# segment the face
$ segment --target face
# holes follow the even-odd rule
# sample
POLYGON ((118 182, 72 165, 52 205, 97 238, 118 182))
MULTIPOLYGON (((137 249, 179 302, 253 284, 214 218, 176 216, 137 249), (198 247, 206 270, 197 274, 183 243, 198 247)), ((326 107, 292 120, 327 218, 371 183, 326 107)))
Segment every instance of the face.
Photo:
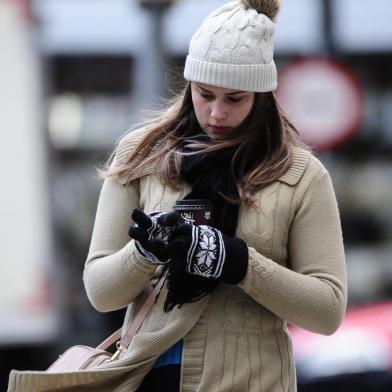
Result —
POLYGON ((193 105, 197 119, 203 131, 213 140, 223 139, 231 134, 232 130, 240 125, 246 119, 252 108, 256 93, 230 89, 192 82, 191 87, 193 105))

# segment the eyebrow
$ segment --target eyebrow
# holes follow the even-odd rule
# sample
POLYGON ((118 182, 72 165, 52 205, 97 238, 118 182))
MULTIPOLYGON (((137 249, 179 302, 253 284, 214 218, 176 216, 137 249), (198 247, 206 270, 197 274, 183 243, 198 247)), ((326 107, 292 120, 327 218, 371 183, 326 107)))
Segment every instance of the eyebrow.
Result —
MULTIPOLYGON (((235 91, 228 93, 224 94, 227 96, 231 96, 235 95, 244 94, 247 92, 245 91, 237 90, 239 91, 235 91)), ((196 85, 197 87, 204 91, 208 93, 213 94, 213 92, 197 84, 196 85)))

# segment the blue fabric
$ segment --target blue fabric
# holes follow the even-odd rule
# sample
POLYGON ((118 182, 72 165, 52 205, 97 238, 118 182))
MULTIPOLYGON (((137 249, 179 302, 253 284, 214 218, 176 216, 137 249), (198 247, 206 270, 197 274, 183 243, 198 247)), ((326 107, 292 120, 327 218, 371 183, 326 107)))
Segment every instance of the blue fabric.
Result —
POLYGON ((170 365, 181 364, 182 356, 183 345, 183 341, 182 339, 160 356, 157 360, 153 368, 157 368, 163 366, 170 365))

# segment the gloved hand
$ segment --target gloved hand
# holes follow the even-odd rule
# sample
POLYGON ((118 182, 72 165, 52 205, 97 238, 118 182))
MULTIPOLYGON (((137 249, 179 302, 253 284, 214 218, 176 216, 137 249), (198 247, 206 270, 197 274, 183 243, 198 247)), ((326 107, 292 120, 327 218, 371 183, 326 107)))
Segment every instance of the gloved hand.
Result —
POLYGON ((246 244, 243 240, 226 235, 217 229, 209 226, 201 225, 181 224, 175 228, 170 238, 169 244, 177 254, 183 249, 186 259, 186 271, 190 274, 213 279, 221 279, 224 283, 231 284, 237 284, 244 278, 247 271, 248 263, 248 248, 246 244))
POLYGON ((129 236, 136 240, 135 244, 138 251, 147 261, 153 264, 167 264, 170 260, 170 256, 173 252, 173 248, 177 245, 172 245, 168 244, 168 239, 174 228, 178 219, 176 212, 165 213, 158 211, 147 214, 138 208, 132 211, 132 219, 137 224, 129 229, 129 236))

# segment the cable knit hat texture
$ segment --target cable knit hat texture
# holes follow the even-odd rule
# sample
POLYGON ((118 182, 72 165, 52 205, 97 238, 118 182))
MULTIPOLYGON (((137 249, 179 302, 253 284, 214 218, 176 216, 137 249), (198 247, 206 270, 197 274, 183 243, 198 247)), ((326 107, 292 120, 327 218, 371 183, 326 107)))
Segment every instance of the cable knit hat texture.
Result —
POLYGON ((190 42, 189 51, 185 64, 184 75, 185 79, 189 81, 198 82, 221 87, 246 91, 263 92, 272 91, 277 88, 277 72, 273 57, 273 44, 272 39, 275 26, 273 21, 279 10, 280 0, 236 0, 223 5, 208 15, 200 27, 193 36, 190 42))

